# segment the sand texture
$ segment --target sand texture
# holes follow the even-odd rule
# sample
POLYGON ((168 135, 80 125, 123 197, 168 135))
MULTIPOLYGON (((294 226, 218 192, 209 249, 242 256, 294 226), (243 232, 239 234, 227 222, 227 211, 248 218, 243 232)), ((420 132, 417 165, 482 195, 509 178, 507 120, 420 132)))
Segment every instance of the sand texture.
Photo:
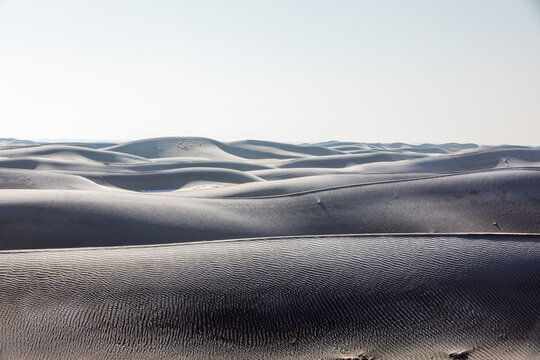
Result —
POLYGON ((500 235, 466 236, 346 236, 282 238, 132 247, 0 252, 1 355, 3 359, 90 359, 356 359, 537 359, 540 352, 540 284, 539 277, 540 237, 500 235))
POLYGON ((250 140, 226 143, 204 138, 171 137, 139 140, 126 143, 42 143, 0 138, 0 359, 325 359, 384 360, 395 359, 540 359, 540 148, 519 146, 481 146, 473 144, 380 144, 331 141, 304 145, 250 140))

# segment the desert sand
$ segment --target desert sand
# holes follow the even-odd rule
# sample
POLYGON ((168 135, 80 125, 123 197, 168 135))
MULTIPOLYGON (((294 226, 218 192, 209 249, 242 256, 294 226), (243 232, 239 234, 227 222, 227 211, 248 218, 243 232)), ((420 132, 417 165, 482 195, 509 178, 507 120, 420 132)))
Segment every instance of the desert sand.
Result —
POLYGON ((206 138, 171 137, 139 140, 126 143, 44 143, 0 138, 0 359, 252 359, 530 359, 540 359, 540 147, 463 144, 381 144, 331 141, 314 144, 292 144, 251 140, 226 143, 206 138))

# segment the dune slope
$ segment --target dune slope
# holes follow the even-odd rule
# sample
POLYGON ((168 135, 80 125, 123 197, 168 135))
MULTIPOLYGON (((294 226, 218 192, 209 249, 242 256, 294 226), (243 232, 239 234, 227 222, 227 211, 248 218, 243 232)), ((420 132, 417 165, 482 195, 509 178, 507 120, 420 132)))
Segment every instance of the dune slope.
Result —
POLYGON ((47 190, 4 190, 0 202, 0 217, 3 223, 0 238, 1 249, 125 245, 167 243, 265 236, 279 236, 313 234, 382 233, 442 233, 481 232, 540 233, 540 170, 498 170, 496 171, 348 185, 270 196, 218 198, 200 198, 130 192, 122 192, 47 190))
POLYGON ((540 327, 540 236, 403 236, 367 236, 278 238, 223 242, 207 242, 168 246, 104 248, 56 251, 0 252, 0 354, 7 359, 47 357, 57 359, 90 358, 99 360, 114 359, 327 359, 394 359, 536 359, 540 353, 538 334, 540 327))

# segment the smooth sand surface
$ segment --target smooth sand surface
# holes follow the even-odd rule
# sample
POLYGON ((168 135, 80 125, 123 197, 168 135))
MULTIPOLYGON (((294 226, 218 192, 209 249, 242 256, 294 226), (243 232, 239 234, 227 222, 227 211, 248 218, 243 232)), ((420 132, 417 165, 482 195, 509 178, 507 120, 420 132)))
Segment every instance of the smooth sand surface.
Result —
POLYGON ((314 144, 290 144, 253 140, 226 143, 204 138, 169 137, 139 140, 121 144, 80 142, 48 144, 0 138, 0 360, 9 359, 356 359, 540 359, 540 147, 455 144, 362 143, 331 141, 314 144))
POLYGON ((378 144, 329 142, 325 144, 299 145, 253 140, 226 143, 204 138, 155 138, 102 147, 73 144, 33 144, 9 142, 9 149, 0 149, 0 249, 17 249, 154 244, 269 236, 363 233, 452 233, 475 232, 540 233, 540 149, 532 147, 506 146, 474 146, 470 144, 410 145, 402 143, 378 144), (363 154, 350 154, 358 149, 362 149, 363 154))
MULTIPOLYGON (((264 196, 250 196, 253 191, 231 197, 203 198, 124 191, 50 190, 0 190, 1 249, 13 249, 150 244, 240 238, 245 237, 353 233, 435 233, 476 232, 540 233, 540 170, 511 170, 503 169, 486 172, 389 181, 330 187, 320 189, 265 196, 263 187, 256 190, 264 196)), ((218 188, 199 191, 207 193, 225 191, 218 188)))

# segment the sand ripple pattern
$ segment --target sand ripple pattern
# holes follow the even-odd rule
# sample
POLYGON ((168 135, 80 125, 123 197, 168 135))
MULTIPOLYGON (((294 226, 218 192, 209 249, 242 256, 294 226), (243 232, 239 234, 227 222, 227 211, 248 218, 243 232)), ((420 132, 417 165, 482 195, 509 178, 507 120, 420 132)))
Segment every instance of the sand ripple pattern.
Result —
POLYGON ((0 359, 38 358, 37 353, 56 359, 90 358, 97 359, 247 359, 257 358, 288 359, 537 359, 540 352, 538 333, 540 322, 540 237, 499 235, 455 236, 346 236, 279 238, 134 247, 26 251, 0 253, 0 329, 0 359))

